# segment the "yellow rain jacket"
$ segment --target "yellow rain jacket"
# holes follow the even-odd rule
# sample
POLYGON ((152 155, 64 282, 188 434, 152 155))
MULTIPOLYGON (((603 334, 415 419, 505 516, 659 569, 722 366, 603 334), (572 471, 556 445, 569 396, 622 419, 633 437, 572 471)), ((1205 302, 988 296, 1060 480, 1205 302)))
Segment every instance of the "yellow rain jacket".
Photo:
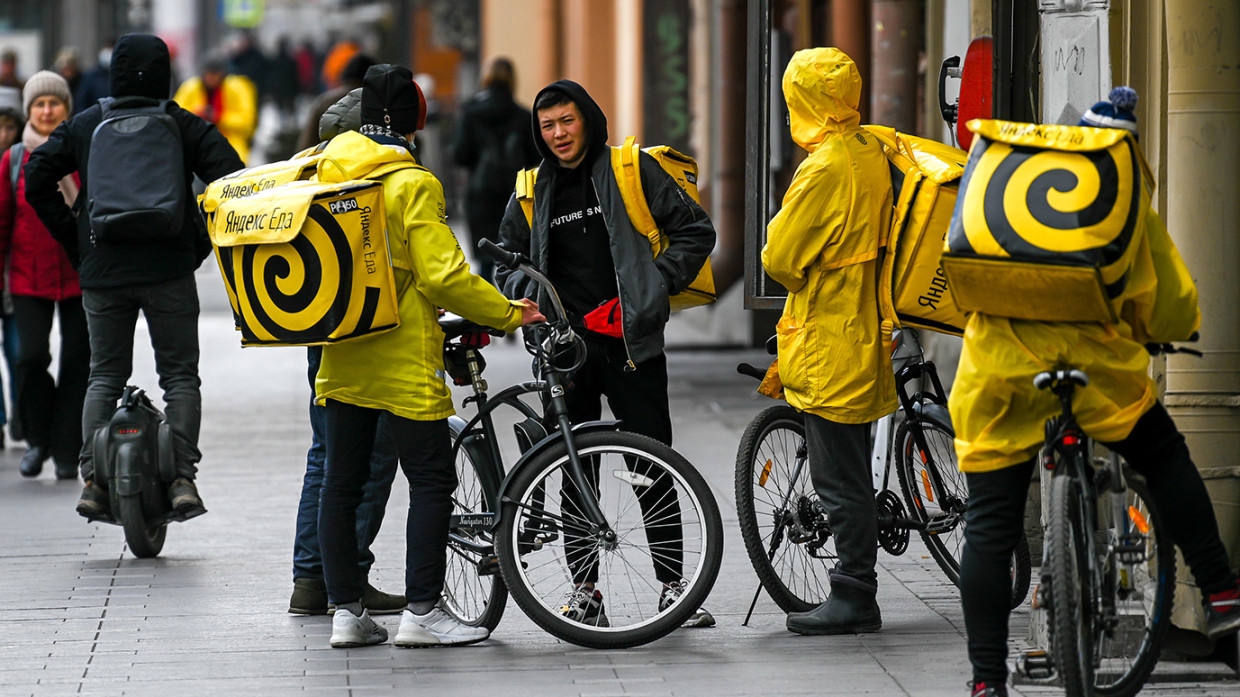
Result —
MULTIPOLYGON (((233 147, 242 161, 249 165, 250 143, 257 127, 257 92, 252 80, 242 75, 227 75, 221 84, 223 109, 213 122, 233 147)), ((202 117, 207 108, 207 95, 205 87, 200 77, 193 77, 181 84, 172 99, 183 108, 202 117)))
POLYGON ((799 50, 792 58, 783 76, 783 91, 789 108, 792 139, 810 154, 798 168, 784 198, 782 208, 769 225, 762 259, 765 270, 790 292, 777 327, 780 376, 789 405, 841 424, 868 423, 896 410, 896 398, 889 351, 881 332, 876 290, 879 250, 889 227, 893 201, 888 164, 878 141, 861 129, 857 106, 861 89, 860 75, 852 60, 834 47, 799 50))
POLYGON ((324 151, 318 169, 318 180, 333 182, 357 179, 376 179, 383 182, 387 234, 398 292, 399 327, 387 332, 325 346, 316 383, 316 400, 321 405, 328 399, 369 408, 385 410, 407 419, 432 421, 446 418, 454 413, 450 391, 444 381, 443 350, 444 335, 437 322, 439 306, 481 324, 511 332, 521 324, 521 305, 508 299, 486 281, 471 272, 455 236, 445 221, 445 203, 440 182, 428 171, 419 167, 382 172, 403 161, 414 162, 410 152, 383 145, 352 131, 333 138, 324 151))
POLYGON ((1154 405, 1157 398, 1144 343, 1186 340, 1199 328, 1200 318, 1195 284, 1157 214, 1147 207, 1143 225, 1135 231, 1137 252, 1122 295, 1112 301, 1120 322, 1113 325, 1097 323, 1044 323, 973 314, 969 319, 949 407, 956 432, 956 450, 962 472, 990 472, 1034 458, 1043 441, 1045 421, 1061 411, 1057 397, 1048 390, 1037 390, 1031 382, 1038 372, 1070 366, 1087 372, 1091 384, 1077 390, 1072 408, 1080 425, 1089 436, 1108 443, 1126 438, 1139 418, 1154 405))

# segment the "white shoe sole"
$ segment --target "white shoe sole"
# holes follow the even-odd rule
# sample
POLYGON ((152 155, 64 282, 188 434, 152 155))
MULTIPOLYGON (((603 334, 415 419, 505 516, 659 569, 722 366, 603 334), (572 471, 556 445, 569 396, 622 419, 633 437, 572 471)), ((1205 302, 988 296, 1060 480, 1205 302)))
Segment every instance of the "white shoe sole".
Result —
POLYGON ((489 638, 489 632, 478 636, 464 636, 442 635, 434 633, 419 625, 415 625, 412 629, 401 628, 394 640, 394 646, 401 648, 428 648, 444 646, 462 646, 477 643, 489 638))

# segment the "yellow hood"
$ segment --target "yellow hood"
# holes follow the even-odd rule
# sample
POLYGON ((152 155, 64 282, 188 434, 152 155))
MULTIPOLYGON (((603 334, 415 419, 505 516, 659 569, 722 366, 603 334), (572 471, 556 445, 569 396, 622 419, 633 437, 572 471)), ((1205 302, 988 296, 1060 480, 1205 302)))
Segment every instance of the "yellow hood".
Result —
POLYGON ((845 53, 835 48, 813 48, 799 51, 793 55, 784 73, 782 87, 790 116, 790 130, 793 141, 811 154, 829 134, 841 132, 847 128, 860 125, 860 116, 857 110, 861 91, 861 78, 855 63, 845 53))
POLYGON ((411 153, 378 143, 366 136, 350 131, 341 134, 332 139, 323 151, 318 167, 317 179, 324 182, 339 182, 360 179, 375 179, 390 170, 392 166, 403 167, 415 162, 411 153))

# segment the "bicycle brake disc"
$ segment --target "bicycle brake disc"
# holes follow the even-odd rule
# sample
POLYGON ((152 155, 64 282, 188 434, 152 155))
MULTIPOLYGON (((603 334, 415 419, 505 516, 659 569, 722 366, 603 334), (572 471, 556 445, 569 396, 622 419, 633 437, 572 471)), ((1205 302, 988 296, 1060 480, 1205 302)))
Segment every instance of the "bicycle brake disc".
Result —
POLYGON ((885 490, 876 497, 877 516, 879 521, 877 532, 879 545, 892 556, 900 556, 907 550, 910 539, 910 531, 908 526, 899 521, 906 519, 904 507, 895 493, 889 490, 885 490))

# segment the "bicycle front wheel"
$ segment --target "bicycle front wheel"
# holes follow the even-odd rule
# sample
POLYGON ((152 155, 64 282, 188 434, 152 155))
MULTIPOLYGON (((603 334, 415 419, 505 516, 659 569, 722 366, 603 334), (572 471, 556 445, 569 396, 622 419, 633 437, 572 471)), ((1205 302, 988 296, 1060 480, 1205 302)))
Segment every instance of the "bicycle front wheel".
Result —
POLYGON ((687 460, 666 445, 637 434, 610 431, 582 433, 574 438, 585 474, 607 522, 607 530, 595 530, 582 511, 582 495, 571 479, 567 445, 561 440, 534 456, 515 474, 505 494, 497 544, 501 570, 514 600, 537 625, 565 641, 591 648, 623 648, 649 643, 676 629, 700 607, 714 584, 722 558, 723 531, 718 507, 704 479, 687 460), (579 588, 594 588, 596 603, 577 606, 573 598, 579 588))
MULTIPOLYGON (((1107 592, 1113 594, 1117 623, 1114 630, 1103 634, 1100 649, 1101 663, 1095 675, 1094 683, 1097 694, 1109 697, 1130 697, 1139 691, 1155 667, 1163 641, 1169 628, 1176 560, 1173 544, 1150 497, 1143 479, 1126 471, 1128 490, 1124 504, 1126 530, 1116 530, 1110 525, 1104 530, 1102 539, 1114 550, 1120 545, 1136 557, 1132 564, 1124 564, 1114 551, 1107 555, 1105 574, 1107 592)), ((1106 492, 1099 502, 1099 510, 1111 511, 1106 492)))
POLYGON ((1070 475, 1060 474, 1051 478, 1049 530, 1045 540, 1049 568, 1050 600, 1051 652, 1067 697, 1083 697, 1093 694, 1096 649, 1094 604, 1095 592, 1089 539, 1086 534, 1084 518, 1088 509, 1083 503, 1084 494, 1079 481, 1070 475))
POLYGON ((736 461, 735 488, 738 516, 742 535, 750 561, 763 587, 778 606, 786 613, 808 611, 825 601, 829 593, 829 571, 837 561, 834 542, 828 527, 826 515, 812 486, 807 458, 803 416, 790 406, 776 405, 761 412, 751 421, 741 438, 736 461))
MULTIPOLYGON (((485 525, 457 524, 450 527, 444 590, 442 598, 445 611, 462 623, 494 630, 502 618, 508 597, 508 591, 500 575, 494 549, 493 533, 485 525)), ((487 463, 475 462, 468 448, 460 447, 455 461, 459 485, 452 496, 454 521, 466 520, 470 514, 492 513, 478 469, 487 463)), ((450 430, 454 444, 460 436, 459 424, 451 423, 450 430)))
MULTIPOLYGON (((958 468, 954 447, 954 432, 950 425, 928 418, 902 422, 896 434, 896 456, 898 480, 912 518, 927 526, 919 533, 931 555, 951 582, 959 586, 960 563, 964 542, 964 517, 968 499, 968 491, 965 476, 958 468), (919 430, 926 447, 918 447, 916 435, 919 430)), ((1023 603, 1029 591, 1031 580, 1031 561, 1027 537, 1022 533, 1012 556, 1011 567, 1012 593, 1010 606, 1014 609, 1023 603)))

